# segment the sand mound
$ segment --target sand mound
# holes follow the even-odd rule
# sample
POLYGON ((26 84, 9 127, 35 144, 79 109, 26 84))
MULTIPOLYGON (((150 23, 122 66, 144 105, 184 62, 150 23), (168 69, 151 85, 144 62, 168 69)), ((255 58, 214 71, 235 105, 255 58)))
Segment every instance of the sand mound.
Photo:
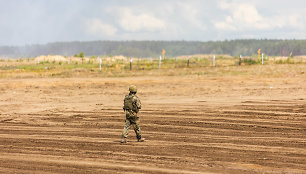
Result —
POLYGON ((68 60, 64 57, 59 55, 46 55, 48 56, 41 55, 43 56, 39 56, 35 58, 35 61, 48 61, 50 62, 55 61, 57 62, 62 61, 66 61, 68 60))

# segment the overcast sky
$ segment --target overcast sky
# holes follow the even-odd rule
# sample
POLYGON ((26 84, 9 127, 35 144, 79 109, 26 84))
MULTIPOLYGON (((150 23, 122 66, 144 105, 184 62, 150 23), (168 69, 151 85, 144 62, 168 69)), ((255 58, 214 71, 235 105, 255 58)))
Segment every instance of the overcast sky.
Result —
POLYGON ((104 40, 184 40, 201 41, 243 39, 306 39, 306 0, 0 0, 0 45, 11 45, 42 44, 59 41, 81 41, 104 40))

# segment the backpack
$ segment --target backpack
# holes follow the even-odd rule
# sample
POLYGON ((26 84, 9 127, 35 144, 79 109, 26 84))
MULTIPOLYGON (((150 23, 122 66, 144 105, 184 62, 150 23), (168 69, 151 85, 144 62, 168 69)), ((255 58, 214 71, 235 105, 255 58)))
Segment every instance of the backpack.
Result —
POLYGON ((136 101, 133 101, 134 95, 126 95, 124 99, 124 108, 125 110, 129 110, 133 111, 137 113, 139 110, 136 105, 136 103, 133 103, 136 101))

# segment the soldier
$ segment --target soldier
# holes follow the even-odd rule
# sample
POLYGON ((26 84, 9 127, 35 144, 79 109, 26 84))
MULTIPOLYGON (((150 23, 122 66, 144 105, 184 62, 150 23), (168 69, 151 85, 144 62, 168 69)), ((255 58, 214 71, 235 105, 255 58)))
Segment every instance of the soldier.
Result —
POLYGON ((136 95, 137 91, 137 89, 135 85, 131 85, 129 88, 130 93, 124 97, 124 104, 123 109, 125 112, 126 117, 124 130, 123 130, 121 143, 125 143, 127 142, 126 140, 130 126, 132 125, 136 134, 136 137, 139 143, 144 141, 144 138, 142 138, 140 129, 139 124, 139 117, 138 113, 141 108, 141 103, 139 99, 136 95))

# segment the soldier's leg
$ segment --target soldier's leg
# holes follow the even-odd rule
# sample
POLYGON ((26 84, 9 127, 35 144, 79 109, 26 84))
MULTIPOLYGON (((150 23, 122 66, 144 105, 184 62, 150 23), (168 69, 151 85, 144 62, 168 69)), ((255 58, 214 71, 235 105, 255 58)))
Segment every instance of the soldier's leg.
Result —
POLYGON ((126 119, 124 128, 122 134, 122 138, 127 138, 128 137, 128 133, 131 125, 131 123, 129 119, 126 119))
POLYGON ((139 118, 137 118, 133 120, 133 124, 134 130, 136 134, 136 137, 139 141, 142 137, 142 136, 140 128, 140 123, 139 118))

